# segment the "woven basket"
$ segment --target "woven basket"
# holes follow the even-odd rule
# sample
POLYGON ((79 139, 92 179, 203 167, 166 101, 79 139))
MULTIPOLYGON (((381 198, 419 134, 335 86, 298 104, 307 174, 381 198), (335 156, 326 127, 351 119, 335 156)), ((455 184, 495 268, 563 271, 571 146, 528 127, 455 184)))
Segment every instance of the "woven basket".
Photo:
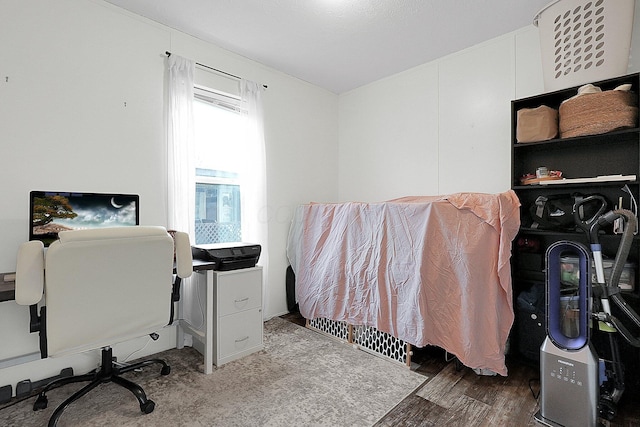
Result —
POLYGON ((637 95, 631 92, 610 90, 598 93, 585 94, 566 101, 559 107, 559 129, 561 138, 600 134, 620 129, 636 127, 638 118, 637 95))
POLYGON ((534 142, 548 140, 557 137, 558 133, 558 110, 543 105, 536 108, 524 108, 517 111, 516 139, 518 143, 534 142))

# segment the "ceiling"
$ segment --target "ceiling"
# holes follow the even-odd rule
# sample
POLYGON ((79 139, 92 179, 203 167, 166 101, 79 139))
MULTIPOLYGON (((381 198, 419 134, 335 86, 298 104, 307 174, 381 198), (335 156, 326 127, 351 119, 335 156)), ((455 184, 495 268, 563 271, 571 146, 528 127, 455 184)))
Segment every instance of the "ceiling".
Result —
POLYGON ((535 15, 550 0, 105 0, 129 11, 201 39, 338 94, 422 64, 531 24, 535 15))

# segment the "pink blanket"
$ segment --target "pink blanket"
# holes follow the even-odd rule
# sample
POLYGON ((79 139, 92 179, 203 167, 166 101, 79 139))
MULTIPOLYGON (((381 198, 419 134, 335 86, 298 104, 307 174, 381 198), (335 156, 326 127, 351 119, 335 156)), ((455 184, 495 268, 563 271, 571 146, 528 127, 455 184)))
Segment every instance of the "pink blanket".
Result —
POLYGON ((401 198, 381 203, 312 204, 301 206, 294 219, 287 253, 296 274, 296 293, 302 315, 306 318, 325 318, 360 325, 372 326, 416 346, 436 345, 455 355, 466 366, 507 375, 504 357, 506 343, 514 317, 513 312, 510 264, 511 242, 520 226, 518 198, 512 190, 501 194, 459 193, 446 196, 401 198))

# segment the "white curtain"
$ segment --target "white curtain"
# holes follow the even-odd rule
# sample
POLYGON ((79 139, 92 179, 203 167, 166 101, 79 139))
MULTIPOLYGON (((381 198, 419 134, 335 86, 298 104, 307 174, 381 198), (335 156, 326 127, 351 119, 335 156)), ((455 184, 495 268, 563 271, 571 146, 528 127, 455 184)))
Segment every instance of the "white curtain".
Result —
POLYGON ((191 242, 195 242, 195 168, 193 112, 194 88, 194 76, 195 62, 173 54, 168 59, 168 95, 166 99, 167 118, 168 158, 168 228, 189 233, 191 242))
POLYGON ((242 104, 242 109, 245 120, 245 134, 243 152, 247 154, 240 175, 241 201, 241 218, 242 239, 246 242, 260 244, 262 249, 259 263, 263 268, 263 314, 267 312, 266 308, 268 304, 267 297, 268 259, 268 217, 266 187, 266 162, 262 100, 263 87, 255 82, 242 79, 240 83, 240 92, 242 104))

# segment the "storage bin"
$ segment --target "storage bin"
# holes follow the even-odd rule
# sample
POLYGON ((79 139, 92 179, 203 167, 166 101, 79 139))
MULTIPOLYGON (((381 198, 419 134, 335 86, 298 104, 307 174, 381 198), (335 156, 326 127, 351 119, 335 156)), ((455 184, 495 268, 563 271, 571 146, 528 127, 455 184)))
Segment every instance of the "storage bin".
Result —
POLYGON ((635 0, 556 0, 545 6, 534 18, 534 25, 538 26, 539 32, 545 90, 552 91, 624 75, 627 71, 632 32, 635 0))
POLYGON ((543 105, 536 108, 524 108, 517 111, 516 139, 518 143, 524 143, 547 140, 555 138, 558 134, 558 111, 548 106, 543 105))
MULTIPOLYGON (((578 258, 574 257, 561 257, 561 281, 564 283, 577 286, 579 279, 579 271, 578 258)), ((636 264, 631 262, 626 262, 620 278, 619 288, 623 291, 627 291, 631 292, 635 290, 635 274, 636 264)), ((603 266, 605 278, 608 282, 610 278, 613 266, 613 260, 607 259, 603 259, 603 266)), ((596 273, 593 260, 591 260, 592 279, 592 283, 595 283, 596 279, 596 273)))

